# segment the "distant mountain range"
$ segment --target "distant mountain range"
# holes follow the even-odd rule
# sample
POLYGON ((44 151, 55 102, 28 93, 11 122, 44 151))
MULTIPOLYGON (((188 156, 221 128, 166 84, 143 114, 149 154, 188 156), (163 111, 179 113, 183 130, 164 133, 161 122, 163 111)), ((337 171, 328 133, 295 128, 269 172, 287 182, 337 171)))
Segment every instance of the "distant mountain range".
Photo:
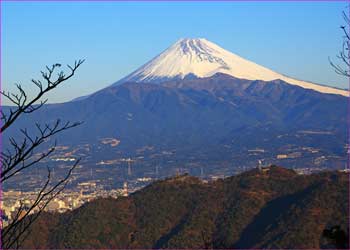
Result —
POLYGON ((324 229, 337 225, 347 231, 349 216, 349 177, 347 173, 333 172, 325 172, 307 176, 296 174, 293 170, 272 166, 261 170, 255 169, 239 175, 207 183, 197 178, 186 175, 178 176, 155 182, 143 189, 127 197, 98 199, 88 203, 77 209, 63 214, 42 214, 34 224, 28 237, 24 243, 23 248, 28 249, 44 248, 57 249, 77 248, 82 249, 123 249, 127 248, 134 249, 162 248, 179 249, 231 248, 247 249, 251 248, 294 249, 305 249, 336 248, 321 236, 324 229))
MULTIPOLYGON (((325 159, 331 159, 342 165, 346 160, 347 99, 348 91, 297 80, 282 75, 237 56, 204 39, 182 39, 140 68, 111 86, 78 100, 65 103, 46 105, 37 112, 24 116, 5 136, 16 136, 19 128, 34 128, 35 122, 42 123, 51 122, 58 118, 65 121, 84 121, 84 124, 60 135, 59 143, 75 148, 82 144, 97 145, 96 150, 87 152, 94 157, 98 155, 100 160, 124 157, 144 156, 148 151, 150 159, 164 151, 178 152, 174 159, 178 164, 196 163, 196 157, 202 156, 199 164, 218 162, 226 156, 245 155, 248 149, 263 148, 269 155, 256 156, 256 159, 270 157, 269 161, 275 161, 277 153, 286 153, 285 147, 291 147, 298 150, 304 147, 316 148, 325 159), (118 140, 118 146, 106 151, 98 145, 103 138, 118 140), (179 162, 179 155, 183 156, 179 162)), ((302 159, 306 166, 311 166, 316 158, 312 156, 308 160, 302 159)), ((242 161, 236 164, 241 166, 246 163, 242 161)), ((147 170, 140 165, 139 170, 147 170)))

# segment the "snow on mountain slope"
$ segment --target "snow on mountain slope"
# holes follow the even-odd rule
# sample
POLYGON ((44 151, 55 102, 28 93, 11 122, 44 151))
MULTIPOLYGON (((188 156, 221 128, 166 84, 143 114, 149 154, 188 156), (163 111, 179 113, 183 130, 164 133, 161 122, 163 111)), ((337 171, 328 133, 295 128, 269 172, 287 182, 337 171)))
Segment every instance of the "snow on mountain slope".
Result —
POLYGON ((159 55, 129 75, 117 82, 116 85, 126 81, 147 82, 153 82, 158 80, 159 82, 173 78, 178 78, 182 79, 189 75, 194 75, 198 77, 208 77, 220 72, 226 74, 239 78, 251 80, 260 80, 269 81, 279 79, 291 84, 323 93, 337 94, 345 96, 350 96, 348 91, 294 79, 275 72, 269 69, 247 60, 236 55, 205 39, 181 39, 174 44, 159 55))

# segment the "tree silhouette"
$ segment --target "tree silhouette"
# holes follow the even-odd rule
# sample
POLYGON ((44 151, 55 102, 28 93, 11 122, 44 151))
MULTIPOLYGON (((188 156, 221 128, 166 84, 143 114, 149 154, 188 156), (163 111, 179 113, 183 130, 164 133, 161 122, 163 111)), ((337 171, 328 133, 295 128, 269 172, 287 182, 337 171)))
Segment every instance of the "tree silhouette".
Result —
POLYGON ((330 244, 334 245, 337 249, 349 249, 349 235, 348 231, 347 233, 338 225, 337 225, 328 229, 324 229, 323 233, 323 237, 324 237, 328 240, 330 244))
MULTIPOLYGON (((35 150, 46 143, 48 139, 64 131, 77 126, 82 122, 76 122, 72 123, 69 121, 63 123, 59 118, 53 123, 39 124, 35 124, 36 132, 25 129, 20 129, 21 136, 9 138, 9 145, 7 149, 2 151, 0 155, 1 171, 0 179, 2 185, 17 174, 25 170, 33 167, 54 152, 56 147, 56 141, 53 145, 47 146, 48 150, 41 153, 39 157, 35 157, 35 150)), ((32 79, 31 82, 37 87, 38 91, 31 99, 20 84, 16 84, 17 89, 17 93, 1 91, 1 95, 9 100, 13 104, 6 112, 1 108, 0 112, 1 118, 1 126, 0 131, 2 138, 5 131, 16 123, 19 117, 32 113, 40 109, 48 100, 44 99, 45 95, 73 76, 84 60, 77 60, 73 66, 67 65, 70 71, 68 75, 62 71, 56 72, 62 64, 55 64, 50 67, 46 66, 45 70, 41 72, 41 80, 32 79)), ((31 205, 25 206, 21 200, 20 205, 15 213, 14 217, 7 227, 4 228, 1 222, 1 248, 6 249, 10 249, 19 248, 29 233, 30 226, 38 217, 49 203, 64 189, 73 170, 78 164, 80 160, 79 158, 69 169, 64 177, 53 184, 51 170, 47 168, 48 173, 47 178, 40 189, 31 205)))
POLYGON ((336 73, 347 77, 350 77, 350 50, 349 52, 350 46, 350 33, 349 35, 350 21, 349 16, 344 10, 343 12, 343 16, 345 23, 346 24, 340 27, 342 30, 344 35, 343 39, 342 49, 339 53, 337 57, 340 62, 343 66, 340 65, 335 63, 329 59, 331 65, 334 69, 336 73))
MULTIPOLYGON (((330 61, 331 66, 335 69, 335 72, 341 75, 346 77, 350 77, 350 36, 349 32, 350 24, 349 14, 343 11, 343 17, 345 24, 340 27, 344 33, 342 49, 337 56, 340 61, 344 66, 341 66, 330 61)), ((322 236, 328 240, 330 244, 334 245, 338 249, 349 249, 349 228, 346 233, 338 224, 329 228, 324 229, 322 236)), ((347 7, 350 8, 350 6, 347 7)))

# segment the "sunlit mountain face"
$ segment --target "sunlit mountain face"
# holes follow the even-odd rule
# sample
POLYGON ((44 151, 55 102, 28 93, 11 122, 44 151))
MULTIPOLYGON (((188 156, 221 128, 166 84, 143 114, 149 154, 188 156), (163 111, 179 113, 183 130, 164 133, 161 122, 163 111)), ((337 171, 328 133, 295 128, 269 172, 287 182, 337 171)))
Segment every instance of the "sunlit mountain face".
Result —
POLYGON ((317 91, 323 93, 340 94, 338 95, 348 96, 348 91, 343 90, 294 79, 275 72, 269 69, 247 60, 222 48, 215 44, 202 38, 196 39, 181 39, 163 52, 129 75, 117 82, 117 84, 129 81, 136 82, 153 82, 158 83, 166 81, 170 79, 183 79, 187 77, 210 77, 217 73, 224 73, 240 79, 257 80, 269 81, 279 79, 284 81, 290 84, 317 91))

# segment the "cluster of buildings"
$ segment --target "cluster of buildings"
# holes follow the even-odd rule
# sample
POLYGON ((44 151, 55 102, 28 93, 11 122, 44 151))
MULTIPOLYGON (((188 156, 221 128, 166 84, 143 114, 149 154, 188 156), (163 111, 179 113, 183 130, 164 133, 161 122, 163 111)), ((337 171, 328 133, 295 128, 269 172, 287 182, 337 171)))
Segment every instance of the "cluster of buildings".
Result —
MULTIPOLYGON (((101 197, 107 198, 108 197, 117 198, 123 196, 127 196, 133 190, 129 190, 127 181, 124 183, 123 188, 118 189, 106 190, 97 186, 94 181, 79 183, 75 189, 64 189, 58 196, 51 200, 43 211, 64 213, 66 211, 76 209, 85 203, 101 197)), ((2 226, 5 227, 15 218, 20 207, 22 207, 22 213, 26 213, 30 208, 37 198, 39 190, 27 192, 12 190, 2 192, 1 208, 2 226)), ((34 213, 38 212, 39 208, 35 207, 30 213, 34 213)))

